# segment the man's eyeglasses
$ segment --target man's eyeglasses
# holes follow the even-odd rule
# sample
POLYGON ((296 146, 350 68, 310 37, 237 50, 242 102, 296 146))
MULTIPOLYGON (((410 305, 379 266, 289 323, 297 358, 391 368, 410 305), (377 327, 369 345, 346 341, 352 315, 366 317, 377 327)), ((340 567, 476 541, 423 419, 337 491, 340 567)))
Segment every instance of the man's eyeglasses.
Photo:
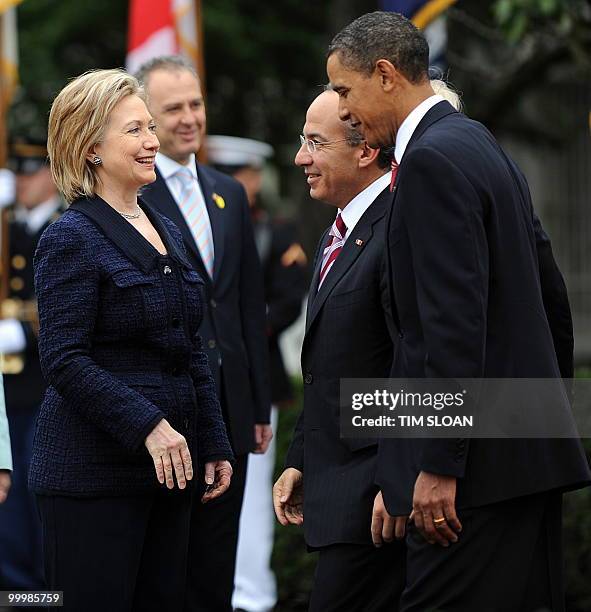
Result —
POLYGON ((333 141, 323 142, 318 142, 310 139, 304 138, 306 137, 300 134, 300 139, 301 145, 306 145, 307 151, 311 154, 315 153, 318 149, 323 147, 327 145, 330 145, 348 141, 348 139, 342 139, 333 141))

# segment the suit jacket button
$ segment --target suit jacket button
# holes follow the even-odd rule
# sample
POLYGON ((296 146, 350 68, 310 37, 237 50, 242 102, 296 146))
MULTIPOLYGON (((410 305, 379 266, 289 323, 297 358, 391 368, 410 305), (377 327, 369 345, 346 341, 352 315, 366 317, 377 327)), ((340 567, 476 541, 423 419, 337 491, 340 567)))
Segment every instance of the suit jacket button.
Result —
POLYGON ((217 303, 213 297, 210 301, 210 304, 211 308, 215 309, 217 307, 217 303))
POLYGON ((212 349, 216 348, 216 341, 214 339, 210 339, 208 342, 208 346, 211 350, 212 349))
POLYGON ((171 322, 173 328, 179 328, 181 323, 180 319, 178 317, 174 317, 171 322))
POLYGON ((171 270, 170 266, 166 265, 165 267, 164 265, 163 272, 166 276, 167 275, 172 273, 172 268, 171 270))
POLYGON ((310 373, 306 373, 304 379, 305 384, 312 384, 313 380, 313 375, 310 373))
POLYGON ((404 338, 404 334, 401 330, 398 334, 398 336, 400 339, 404 338))

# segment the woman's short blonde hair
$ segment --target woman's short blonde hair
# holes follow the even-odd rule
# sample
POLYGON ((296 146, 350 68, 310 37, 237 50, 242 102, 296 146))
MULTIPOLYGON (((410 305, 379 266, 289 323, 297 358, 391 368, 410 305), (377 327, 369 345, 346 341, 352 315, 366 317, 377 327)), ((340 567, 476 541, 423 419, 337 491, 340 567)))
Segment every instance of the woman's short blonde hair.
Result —
POLYGON ((144 99, 144 93, 136 78, 121 69, 91 70, 72 80, 56 97, 49 114, 48 141, 47 145, 53 179, 69 204, 78 197, 94 197, 98 180, 95 167, 85 158, 93 146, 101 142, 113 108, 124 98, 130 95, 136 95, 144 99))

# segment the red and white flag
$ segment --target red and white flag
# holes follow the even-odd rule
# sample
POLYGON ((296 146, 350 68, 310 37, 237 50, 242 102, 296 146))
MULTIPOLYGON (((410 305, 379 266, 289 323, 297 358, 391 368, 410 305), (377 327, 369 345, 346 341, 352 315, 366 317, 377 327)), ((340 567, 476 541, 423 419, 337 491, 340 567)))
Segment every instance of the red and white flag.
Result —
POLYGON ((126 61, 126 69, 133 74, 145 62, 157 56, 179 54, 188 58, 202 74, 202 59, 199 55, 201 33, 199 26, 201 15, 201 0, 130 0, 128 40, 128 49, 126 61))

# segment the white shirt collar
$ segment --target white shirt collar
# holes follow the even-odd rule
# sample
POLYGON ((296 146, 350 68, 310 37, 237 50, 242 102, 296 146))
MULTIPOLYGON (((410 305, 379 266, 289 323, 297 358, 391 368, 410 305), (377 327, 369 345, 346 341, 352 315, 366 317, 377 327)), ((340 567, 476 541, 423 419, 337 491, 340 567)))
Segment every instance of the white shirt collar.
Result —
POLYGON ((365 212, 378 196, 390 183, 390 173, 388 172, 373 182, 350 201, 344 209, 338 209, 347 228, 345 239, 349 236, 352 231, 365 212))
POLYGON ((186 166, 179 163, 160 152, 156 155, 156 164, 160 173, 165 180, 167 180, 178 172, 181 168, 188 168, 196 180, 198 180, 196 166, 195 154, 190 154, 189 162, 186 166))
POLYGON ((61 200, 56 196, 40 204, 29 210, 21 206, 17 206, 14 213, 16 220, 27 225, 28 231, 33 234, 39 231, 47 222, 51 217, 61 206, 61 200))
POLYGON ((431 108, 438 103, 445 100, 441 95, 432 95, 422 102, 410 112, 401 125, 396 135, 395 156, 396 162, 400 163, 409 142, 414 132, 422 119, 431 108))

